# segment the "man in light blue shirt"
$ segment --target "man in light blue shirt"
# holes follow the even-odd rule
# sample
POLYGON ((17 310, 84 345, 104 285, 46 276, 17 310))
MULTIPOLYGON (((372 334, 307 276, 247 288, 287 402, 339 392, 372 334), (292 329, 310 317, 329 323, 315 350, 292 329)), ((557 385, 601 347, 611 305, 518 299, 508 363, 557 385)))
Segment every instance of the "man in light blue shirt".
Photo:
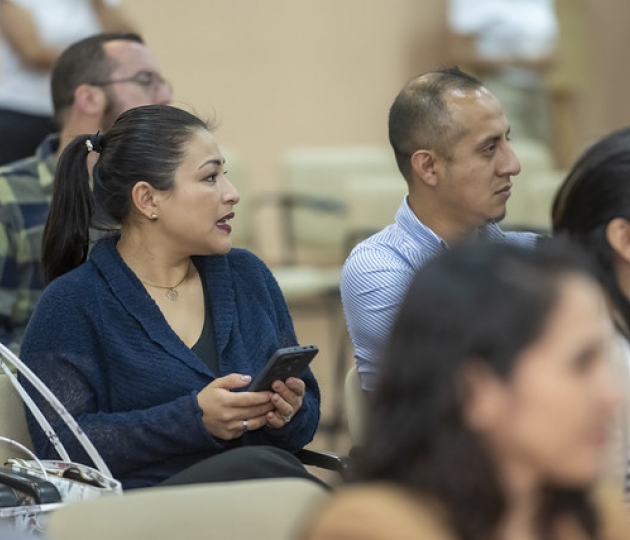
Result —
POLYGON ((408 185, 409 192, 396 215, 395 223, 359 244, 348 257, 342 273, 341 292, 347 324, 354 346, 358 369, 364 390, 374 389, 378 375, 380 359, 405 292, 415 273, 426 261, 454 243, 483 239, 534 246, 538 237, 531 233, 504 233, 496 223, 504 217, 512 185, 511 178, 520 172, 520 164, 509 144, 509 124, 497 99, 476 79, 455 68, 427 73, 410 81, 399 93, 389 112, 389 136, 399 168, 408 185))

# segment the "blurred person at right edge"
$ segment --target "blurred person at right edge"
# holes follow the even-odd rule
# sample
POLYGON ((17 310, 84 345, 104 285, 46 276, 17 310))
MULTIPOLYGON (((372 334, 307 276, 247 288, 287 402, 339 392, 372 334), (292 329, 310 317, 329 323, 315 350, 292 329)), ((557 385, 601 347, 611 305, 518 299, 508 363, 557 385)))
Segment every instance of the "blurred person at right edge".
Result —
POLYGON ((616 437, 610 449, 609 474, 625 479, 626 501, 630 500, 630 471, 628 467, 628 441, 630 430, 630 213, 630 128, 626 128, 607 135, 585 151, 576 163, 557 192, 552 209, 552 222, 554 235, 567 235, 592 254, 597 264, 598 277, 607 294, 607 300, 612 310, 617 332, 618 349, 617 362, 618 375, 624 386, 625 405, 621 411, 616 437))
POLYGON ((500 101, 511 126, 511 133, 514 139, 526 138, 548 144, 550 138, 549 101, 545 84, 545 75, 554 62, 558 25, 553 0, 449 0, 448 15, 449 45, 452 62, 480 78, 486 88, 500 101))
POLYGON ((507 244, 460 245, 438 255, 418 271, 405 298, 385 352, 383 371, 368 406, 364 441, 358 458, 357 484, 337 491, 312 517, 304 536, 309 540, 391 539, 466 540, 630 540, 630 526, 619 491, 600 482, 601 462, 620 396, 611 362, 615 333, 601 288, 594 278, 590 260, 567 244, 550 242, 534 250, 507 244))

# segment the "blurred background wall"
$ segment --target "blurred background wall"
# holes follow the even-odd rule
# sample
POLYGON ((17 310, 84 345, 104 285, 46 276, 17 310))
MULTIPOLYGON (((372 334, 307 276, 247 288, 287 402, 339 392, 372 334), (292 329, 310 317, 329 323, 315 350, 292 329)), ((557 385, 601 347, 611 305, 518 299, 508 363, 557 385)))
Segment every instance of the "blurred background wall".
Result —
MULTIPOLYGON (((245 163, 251 185, 247 192, 275 189, 278 185, 279 154, 290 146, 387 145, 387 109, 401 86, 413 75, 443 62, 442 39, 445 14, 443 2, 435 0, 184 0, 177 2, 162 0, 125 0, 124 5, 157 55, 164 73, 175 85, 175 104, 193 109, 203 115, 215 114, 221 125, 216 134, 220 144, 238 153, 245 163)), ((274 217, 263 213, 257 230, 266 255, 273 257, 273 241, 264 234, 266 220, 274 217)))
MULTIPOLYGON (((124 5, 159 58, 163 71, 175 85, 175 103, 207 116, 215 115, 221 124, 217 134, 220 144, 238 153, 247 167, 250 185, 246 194, 278 188, 278 165, 281 152, 293 146, 364 145, 387 145, 386 120, 389 105, 404 82, 415 74, 450 62, 445 44, 446 0, 180 0, 124 0, 124 5)), ((626 0, 555 0, 560 13, 561 39, 555 72, 551 74, 550 85, 569 122, 559 128, 554 144, 558 164, 565 169, 585 145, 604 133, 630 123, 630 64, 626 58, 630 49, 630 2, 626 0)), ((265 239, 264 219, 257 231, 265 239)))

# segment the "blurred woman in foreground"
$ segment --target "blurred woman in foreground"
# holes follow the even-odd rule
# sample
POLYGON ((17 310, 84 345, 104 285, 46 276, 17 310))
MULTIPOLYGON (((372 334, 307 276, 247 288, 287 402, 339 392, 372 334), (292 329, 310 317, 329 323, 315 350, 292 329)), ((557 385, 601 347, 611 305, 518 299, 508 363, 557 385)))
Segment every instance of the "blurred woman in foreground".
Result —
POLYGON ((358 485, 336 494, 313 520, 307 539, 410 538, 479 540, 498 539, 629 539, 630 527, 618 493, 595 487, 611 420, 620 400, 608 356, 614 333, 602 293, 580 256, 564 247, 552 246, 533 251, 506 245, 477 245, 457 248, 438 257, 419 271, 407 294, 391 337, 382 378, 367 414, 358 485))

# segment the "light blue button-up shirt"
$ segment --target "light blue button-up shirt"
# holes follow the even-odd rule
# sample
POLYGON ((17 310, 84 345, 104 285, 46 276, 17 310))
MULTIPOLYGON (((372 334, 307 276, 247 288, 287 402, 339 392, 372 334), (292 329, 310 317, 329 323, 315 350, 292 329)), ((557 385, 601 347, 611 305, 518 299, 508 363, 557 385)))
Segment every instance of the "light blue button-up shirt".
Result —
MULTIPOLYGON (((354 347, 358 370, 364 390, 373 390, 377 380, 381 352, 388 339, 389 333, 405 294, 417 270, 433 257, 448 247, 445 241, 419 221, 409 206, 406 196, 395 216, 395 223, 357 245, 346 260, 342 273, 341 284, 341 294, 347 325, 354 347)), ((493 223, 482 226, 479 230, 480 237, 490 241, 507 242, 533 247, 538 237, 532 233, 503 232, 498 225, 493 223)))

